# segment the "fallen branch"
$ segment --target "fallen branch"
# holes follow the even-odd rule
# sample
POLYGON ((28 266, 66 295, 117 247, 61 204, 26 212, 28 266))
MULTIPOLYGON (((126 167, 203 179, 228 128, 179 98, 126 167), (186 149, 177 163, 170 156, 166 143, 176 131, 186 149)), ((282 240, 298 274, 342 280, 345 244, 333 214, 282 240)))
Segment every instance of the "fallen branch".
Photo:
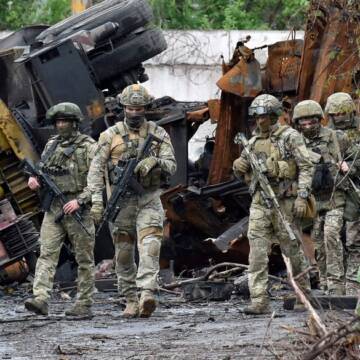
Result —
POLYGON ((295 293, 299 299, 305 306, 310 313, 320 331, 322 332, 322 335, 326 335, 327 331, 325 326, 320 317, 315 310, 298 285, 294 278, 291 263, 288 257, 283 254, 282 254, 287 270, 288 277, 291 284, 294 289, 295 293))
POLYGON ((182 285, 194 283, 201 281, 206 281, 212 273, 220 268, 227 267, 236 267, 246 269, 248 269, 248 265, 241 264, 239 263, 226 262, 218 264, 217 264, 208 269, 204 275, 198 277, 175 282, 168 284, 164 284, 163 287, 164 289, 171 290, 178 287, 181 287, 182 285))
POLYGON ((262 356, 262 353, 265 341, 271 324, 273 319, 274 319, 276 313, 277 312, 273 311, 271 316, 268 322, 266 329, 261 346, 259 352, 258 356, 259 358, 261 354, 262 356))
POLYGON ((312 347, 311 351, 304 356, 302 360, 314 360, 319 354, 324 353, 324 351, 337 343, 340 339, 345 338, 350 334, 358 332, 354 329, 353 325, 358 322, 360 325, 360 318, 356 317, 349 322, 334 330, 328 333, 324 336, 312 347))

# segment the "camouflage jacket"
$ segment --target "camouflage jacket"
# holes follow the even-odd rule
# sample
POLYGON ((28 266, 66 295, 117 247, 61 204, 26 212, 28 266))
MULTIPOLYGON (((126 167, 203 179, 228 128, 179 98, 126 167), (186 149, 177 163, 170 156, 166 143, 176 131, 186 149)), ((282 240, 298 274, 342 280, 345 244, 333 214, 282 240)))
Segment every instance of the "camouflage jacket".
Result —
MULTIPOLYGON (((313 173, 314 168, 308 151, 305 145, 303 138, 299 132, 287 125, 280 125, 276 124, 267 138, 262 137, 258 130, 256 129, 253 136, 249 141, 252 150, 256 153, 258 157, 264 156, 264 160, 270 157, 277 163, 279 169, 277 178, 268 178, 276 194, 281 197, 295 196, 298 191, 305 191, 310 192, 313 173)), ((245 152, 242 152, 241 157, 246 158, 245 152)))
MULTIPOLYGON (((158 162, 157 165, 163 172, 169 175, 173 175, 176 170, 176 162, 174 152, 170 138, 166 131, 151 121, 145 121, 137 133, 129 129, 124 122, 119 122, 102 133, 99 138, 98 145, 98 149, 90 168, 88 176, 88 181, 89 187, 92 193, 92 201, 97 202, 102 201, 102 194, 104 187, 104 182, 106 171, 109 171, 111 177, 111 169, 121 160, 126 160, 137 155, 139 149, 149 133, 154 135, 162 140, 161 143, 154 143, 151 149, 151 156, 155 156, 158 162)), ((152 188, 147 191, 152 192, 157 189, 152 188)))
POLYGON ((64 194, 71 194, 78 199, 79 202, 84 204, 91 202, 91 193, 87 185, 87 176, 90 164, 95 154, 97 146, 96 142, 89 136, 78 133, 69 140, 64 140, 58 135, 51 138, 46 145, 41 157, 42 170, 48 173, 64 194))
POLYGON ((341 179, 337 165, 342 158, 342 153, 340 143, 336 132, 329 128, 321 126, 319 133, 316 137, 310 138, 304 137, 305 144, 310 151, 310 155, 315 165, 315 171, 313 181, 313 192, 317 201, 318 212, 336 207, 344 206, 345 200, 343 190, 344 190, 343 186, 339 186, 333 195, 334 185, 335 180, 338 183, 341 179), (331 196, 333 196, 331 205, 329 202, 331 196))
POLYGON ((336 130, 336 132, 340 145, 342 152, 343 158, 348 164, 350 168, 350 175, 353 180, 356 184, 360 185, 360 117, 355 118, 354 126, 343 130, 336 130))

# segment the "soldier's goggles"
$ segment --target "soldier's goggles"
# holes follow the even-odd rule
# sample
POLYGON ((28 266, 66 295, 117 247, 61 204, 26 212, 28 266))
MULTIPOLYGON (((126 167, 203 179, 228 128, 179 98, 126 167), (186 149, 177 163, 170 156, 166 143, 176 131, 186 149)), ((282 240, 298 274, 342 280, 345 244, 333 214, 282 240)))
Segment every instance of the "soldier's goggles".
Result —
POLYGON ((299 125, 301 126, 306 125, 311 125, 316 124, 318 123, 320 119, 317 117, 307 117, 305 118, 301 118, 297 120, 299 125))
POLYGON ((269 115, 271 112, 269 108, 265 106, 258 106, 256 107, 249 107, 248 112, 249 116, 254 116, 269 115))

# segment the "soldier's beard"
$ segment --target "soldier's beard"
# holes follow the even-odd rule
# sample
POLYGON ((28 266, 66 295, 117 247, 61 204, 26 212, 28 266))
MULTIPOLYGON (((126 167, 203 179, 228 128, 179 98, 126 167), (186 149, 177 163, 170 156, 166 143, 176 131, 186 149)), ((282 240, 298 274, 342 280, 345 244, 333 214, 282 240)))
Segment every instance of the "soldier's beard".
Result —
POLYGON ((265 119, 267 120, 258 120, 257 122, 257 126, 259 129, 261 134, 268 134, 270 132, 271 126, 271 120, 269 119, 265 119))
POLYGON ((126 114, 125 121, 129 128, 135 130, 139 129, 144 122, 145 121, 145 117, 144 113, 133 115, 135 114, 130 114, 126 112, 126 114))
POLYGON ((301 131, 306 138, 310 139, 315 137, 319 134, 320 128, 320 124, 319 124, 309 127, 305 127, 301 129, 301 131))

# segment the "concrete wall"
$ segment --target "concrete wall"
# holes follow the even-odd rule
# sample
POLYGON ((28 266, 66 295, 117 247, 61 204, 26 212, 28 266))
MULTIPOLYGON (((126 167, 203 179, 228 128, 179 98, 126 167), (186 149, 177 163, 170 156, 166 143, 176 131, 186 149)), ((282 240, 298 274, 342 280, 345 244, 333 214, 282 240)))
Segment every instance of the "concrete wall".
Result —
MULTIPOLYGON (((276 42, 291 39, 290 31, 258 31, 254 30, 246 31, 174 31, 164 31, 168 46, 167 50, 145 63, 145 67, 150 79, 145 84, 156 97, 167 95, 181 101, 204 101, 214 98, 218 98, 220 93, 216 83, 221 76, 221 54, 227 63, 231 57, 237 42, 250 34, 251 39, 246 45, 251 48, 255 48, 265 45, 270 45, 276 42)), ((267 58, 267 48, 256 50, 255 54, 260 64, 264 65, 267 58)), ((304 36, 304 32, 298 32, 295 37, 301 40, 304 36)))

